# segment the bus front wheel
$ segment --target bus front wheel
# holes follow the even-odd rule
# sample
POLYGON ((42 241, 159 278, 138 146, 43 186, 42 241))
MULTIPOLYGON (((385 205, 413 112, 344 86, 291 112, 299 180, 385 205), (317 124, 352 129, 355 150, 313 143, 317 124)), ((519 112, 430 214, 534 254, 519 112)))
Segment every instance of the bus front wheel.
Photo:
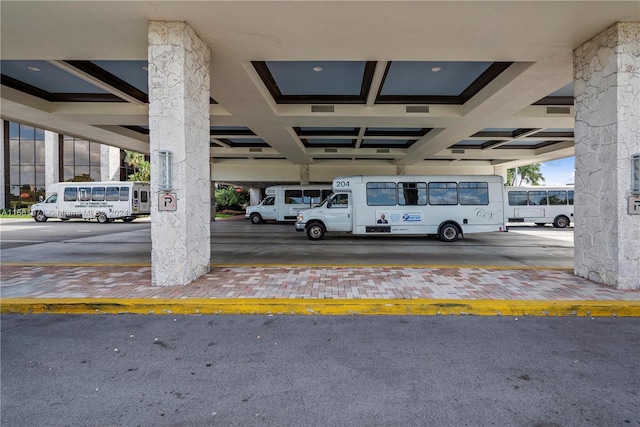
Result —
POLYGON ((38 222, 46 222, 48 218, 46 216, 42 211, 37 211, 35 216, 34 217, 35 221, 38 222))
POLYGON ((451 223, 448 223, 441 226, 438 233, 439 239, 445 242, 452 242, 458 239, 460 235, 460 231, 456 225, 451 223))
POLYGON ((321 240, 324 238, 325 230, 322 224, 318 223, 313 223, 306 228, 306 232, 307 236, 310 240, 321 240))
POLYGON ((263 222, 262 218, 259 214, 255 213, 253 214, 251 214, 250 219, 251 223, 254 224, 260 224, 263 222))

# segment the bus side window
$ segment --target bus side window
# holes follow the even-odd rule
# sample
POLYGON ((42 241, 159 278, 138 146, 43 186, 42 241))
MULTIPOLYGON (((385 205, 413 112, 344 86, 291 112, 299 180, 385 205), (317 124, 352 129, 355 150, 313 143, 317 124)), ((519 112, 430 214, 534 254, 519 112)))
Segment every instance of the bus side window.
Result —
POLYGON ((77 188, 75 187, 68 187, 64 189, 64 199, 62 199, 66 202, 73 202, 77 200, 77 188))
POLYGON ((509 191, 508 194, 509 205, 514 206, 522 206, 527 205, 527 192, 525 191, 509 191))
POLYGON ((120 201, 128 201, 129 197, 129 188, 127 187, 121 187, 120 190, 120 201))
POLYGON ((332 190, 322 190, 321 201, 323 201, 332 194, 332 190))
POLYGON ((264 206, 273 206, 275 203, 275 198, 272 196, 270 196, 266 198, 263 203, 264 206))
POLYGON ((367 205, 372 206, 393 206, 397 205, 396 183, 391 182, 370 182, 366 184, 366 195, 367 205))
POLYGON ((488 183, 486 182, 459 182, 459 193, 460 205, 489 205, 488 183))
POLYGON ((565 191, 561 191, 555 190, 557 191, 550 191, 548 192, 549 196, 549 205, 567 205, 567 192, 565 191))
POLYGON ((142 191, 140 192, 141 198, 140 197, 141 203, 147 203, 148 201, 148 192, 146 191, 142 191))
POLYGON ((57 195, 53 194, 55 195, 50 196, 45 202, 46 203, 56 203, 57 201, 57 195))
POLYGON ((320 190, 304 190, 303 195, 303 200, 304 204, 309 205, 317 204, 321 202, 320 195, 321 195, 320 190))
POLYGON ((398 190, 398 204, 407 206, 420 205, 427 205, 427 185, 423 182, 401 182, 397 184, 398 190))
POLYGON ((303 202, 303 197, 302 190, 285 190, 285 204, 302 204, 303 202))
POLYGON ((135 189, 133 192, 133 199, 137 200, 139 198, 138 193, 137 189, 136 191, 135 189))
POLYGON ((107 187, 106 190, 106 200, 109 201, 118 201, 120 196, 119 191, 119 187, 107 187))
POLYGON ((91 190, 93 190, 89 187, 79 187, 78 191, 79 201, 90 201, 91 199, 91 190))
POLYGON ((105 199, 105 187, 94 187, 92 190, 92 201, 104 201, 105 199))
POLYGON ((428 184, 429 196, 429 205, 454 205, 458 204, 458 197, 457 184, 454 182, 431 182, 428 184))
POLYGON ((569 190, 568 193, 568 199, 569 205, 574 205, 574 192, 573 190, 569 190))
POLYGON ((528 196, 529 205, 540 206, 544 206, 548 205, 547 195, 547 191, 529 191, 528 196))

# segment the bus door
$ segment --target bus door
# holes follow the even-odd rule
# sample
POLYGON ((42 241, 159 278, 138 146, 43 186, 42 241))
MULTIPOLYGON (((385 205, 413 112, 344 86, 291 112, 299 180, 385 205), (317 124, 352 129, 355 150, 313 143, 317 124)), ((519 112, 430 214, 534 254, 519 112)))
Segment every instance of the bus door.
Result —
POLYGON ((339 194, 335 194, 331 200, 331 205, 327 207, 325 214, 326 214, 326 223, 331 225, 331 231, 352 231, 352 207, 349 200, 349 193, 341 193, 339 194))

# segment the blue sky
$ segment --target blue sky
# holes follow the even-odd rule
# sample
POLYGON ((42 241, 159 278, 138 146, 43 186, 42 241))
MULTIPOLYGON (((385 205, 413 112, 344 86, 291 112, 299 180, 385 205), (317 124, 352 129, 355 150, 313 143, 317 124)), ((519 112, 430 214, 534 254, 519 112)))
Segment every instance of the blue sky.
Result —
POLYGON ((575 157, 567 157, 569 158, 560 159, 548 162, 541 163, 541 171, 545 179, 544 185, 560 185, 573 184, 575 177, 575 157))

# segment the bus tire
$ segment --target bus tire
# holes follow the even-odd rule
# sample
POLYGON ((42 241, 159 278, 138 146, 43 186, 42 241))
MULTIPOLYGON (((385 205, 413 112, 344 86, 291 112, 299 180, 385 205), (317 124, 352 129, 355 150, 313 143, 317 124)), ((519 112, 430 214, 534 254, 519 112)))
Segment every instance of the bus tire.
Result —
POLYGON ((109 221, 109 219, 105 213, 102 212, 98 214, 96 218, 99 223, 108 223, 109 221))
POLYGON ((561 215, 557 217, 556 217, 552 225, 556 228, 563 228, 567 227, 570 223, 570 219, 565 216, 561 215))
POLYGON ((441 225, 438 232, 438 236, 441 241, 446 242, 452 242, 458 239, 460 235, 460 231, 457 225, 453 223, 446 223, 441 225))
POLYGON ((316 222, 312 223, 306 227, 306 233, 308 238, 315 241, 323 239, 325 234, 325 230, 324 226, 320 223, 319 222, 316 222))
POLYGON ((43 211, 37 211, 34 217, 35 221, 38 222, 46 222, 48 218, 46 216, 43 211))
POLYGON ((254 213, 250 215, 250 220, 252 224, 261 224, 263 221, 261 215, 256 213, 254 213))

